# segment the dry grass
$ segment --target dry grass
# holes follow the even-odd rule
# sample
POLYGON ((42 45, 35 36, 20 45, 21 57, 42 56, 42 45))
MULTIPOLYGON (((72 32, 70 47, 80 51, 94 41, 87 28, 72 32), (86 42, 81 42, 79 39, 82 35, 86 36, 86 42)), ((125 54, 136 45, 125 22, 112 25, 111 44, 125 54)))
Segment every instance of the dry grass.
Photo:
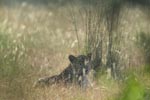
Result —
POLYGON ((68 87, 60 86, 56 85, 58 86, 49 87, 51 88, 42 89, 42 93, 40 88, 38 91, 37 89, 36 94, 36 95, 37 96, 33 97, 37 99, 40 98, 40 100, 44 100, 50 98, 50 100, 58 99, 59 100, 94 100, 98 98, 100 100, 106 100, 114 95, 115 93, 112 94, 110 90, 110 89, 103 88, 97 87, 98 88, 94 87, 96 88, 90 88, 86 90, 82 90, 78 87, 73 87, 75 86, 68 87))
MULTIPOLYGON (((46 88, 40 88, 36 89, 32 87, 34 83, 39 77, 48 76, 52 75, 57 74, 63 70, 67 66, 69 62, 68 57, 69 54, 74 54, 75 56, 78 52, 76 38, 72 24, 70 20, 69 14, 67 8, 64 7, 52 9, 49 9, 45 7, 36 7, 29 5, 23 4, 22 6, 10 8, 9 7, 1 6, 0 11, 0 15, 2 16, 0 20, 1 24, 0 25, 1 33, 9 34, 9 35, 15 43, 21 42, 25 48, 25 53, 27 57, 24 68, 20 66, 22 69, 19 77, 14 75, 12 78, 8 78, 8 79, 4 77, 1 81, 0 88, 0 95, 1 93, 0 99, 5 100, 11 99, 14 100, 96 100, 97 98, 101 100, 106 100, 114 95, 118 92, 117 86, 105 87, 102 85, 96 85, 93 87, 86 89, 88 90, 83 90, 78 87, 72 86, 57 85, 46 88), (113 88, 114 92, 112 92, 110 88, 113 88)), ((85 35, 81 32, 79 33, 80 41, 83 41, 83 35, 85 35)))
MULTIPOLYGON (((77 40, 75 35, 73 26, 71 22, 68 10, 68 6, 64 7, 55 8, 55 7, 48 8, 43 6, 33 6, 29 4, 24 3, 15 7, 0 6, 0 33, 4 34, 8 34, 9 39, 10 37, 12 43, 17 44, 23 48, 25 55, 25 60, 20 65, 20 59, 15 63, 19 63, 16 68, 20 68, 14 73, 9 75, 3 76, 1 74, 0 81, 0 99, 3 100, 62 100, 112 100, 118 95, 121 90, 121 85, 113 80, 108 80, 103 78, 96 82, 94 86, 86 90, 82 90, 81 88, 73 86, 56 85, 46 88, 38 88, 36 89, 32 87, 34 83, 39 77, 48 76, 52 75, 57 74, 63 70, 69 63, 68 59, 68 55, 71 54, 77 55, 78 53, 77 40)), ((84 35, 82 30, 80 29, 79 34, 81 46, 83 46, 84 42, 84 35)), ((2 66, 8 68, 14 67, 13 65, 1 64, 0 67, 2 66)), ((126 19, 123 24, 125 24, 125 28, 120 28, 124 31, 129 23, 126 24, 126 19)), ((128 48, 124 48, 124 51, 129 52, 130 46, 128 48)), ((142 22, 141 25, 141 29, 145 29, 142 22)), ((127 32, 127 36, 133 31, 127 32)), ((139 20, 136 25, 142 21, 139 20)), ((139 26, 133 28, 138 29, 139 26)), ((135 56, 132 58, 136 59, 137 57, 135 56)), ((17 50, 13 49, 9 51, 17 50)), ((129 43, 124 43, 127 45, 129 43)), ((134 52, 134 49, 131 51, 134 52)), ((141 15, 139 14, 137 17, 141 15)))
MULTIPOLYGON (((67 8, 62 7, 58 8, 49 9, 45 7, 39 6, 41 7, 35 7, 31 5, 22 4, 22 5, 11 8, 5 6, 1 6, 0 11, 0 16, 2 16, 0 20, 0 30, 1 34, 8 34, 8 39, 15 44, 22 44, 23 48, 25 48, 25 52, 26 57, 26 61, 22 61, 24 62, 16 67, 22 69, 16 73, 13 73, 11 78, 9 75, 5 77, 1 77, 0 86, 0 99, 5 100, 11 99, 14 100, 72 100, 95 100, 97 97, 103 100, 113 93, 108 93, 110 89, 102 89, 98 86, 93 87, 86 90, 82 90, 78 87, 72 86, 65 87, 62 85, 58 85, 47 88, 41 89, 37 89, 33 88, 33 84, 39 77, 48 76, 52 75, 57 74, 63 70, 69 64, 68 57, 69 54, 74 54, 74 55, 78 53, 76 39, 75 35, 72 34, 74 30, 72 25, 70 21, 69 13, 67 12, 67 8), (25 63, 27 65, 21 65, 25 63)), ((79 33, 81 41, 83 41, 83 33, 79 33)), ((9 67, 4 64, 4 67, 9 67)), ((10 65, 11 68, 15 66, 10 65)), ((16 50, 13 49, 9 51, 16 50)), ((19 61, 15 63, 19 63, 19 61)), ((7 44, 10 45, 12 44, 7 44)))

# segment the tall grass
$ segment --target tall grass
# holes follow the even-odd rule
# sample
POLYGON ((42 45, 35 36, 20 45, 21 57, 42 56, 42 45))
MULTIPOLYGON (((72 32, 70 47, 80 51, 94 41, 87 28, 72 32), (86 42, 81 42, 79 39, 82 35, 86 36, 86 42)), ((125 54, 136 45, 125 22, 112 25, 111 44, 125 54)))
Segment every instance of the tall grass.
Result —
MULTIPOLYGON (((10 8, 4 5, 0 6, 0 61, 0 99, 5 100, 40 100, 54 100, 58 99, 63 100, 94 100, 98 99, 103 100, 111 100, 116 98, 122 89, 123 83, 120 83, 113 79, 108 79, 105 71, 99 75, 93 86, 85 90, 83 90, 76 86, 72 85, 71 86, 57 85, 51 86, 47 88, 38 88, 36 89, 32 87, 35 81, 40 77, 49 76, 60 73, 64 68, 66 68, 69 62, 68 57, 69 53, 70 54, 78 55, 78 42, 76 37, 74 33, 74 26, 69 22, 72 22, 68 10, 70 6, 68 6, 57 8, 53 6, 49 7, 39 6, 35 6, 25 3, 10 8)), ((122 21, 120 29, 123 34, 121 39, 124 40, 121 42, 125 44, 120 49, 122 55, 120 59, 123 59, 122 67, 125 63, 127 67, 124 68, 123 71, 130 71, 126 68, 130 66, 141 65, 140 60, 141 56, 137 49, 133 45, 135 33, 138 31, 139 27, 144 30, 148 31, 143 25, 142 27, 141 21, 147 27, 147 23, 142 16, 144 16, 142 12, 138 9, 133 9, 128 12, 127 13, 128 9, 125 9, 126 16, 122 16, 126 19, 121 19, 122 21), (131 21, 136 22, 135 24, 130 24, 131 21), (132 14, 137 16, 129 16, 132 14), (139 18, 138 22, 135 21, 139 18), (131 25, 131 27, 127 26, 131 25), (133 28, 134 30, 130 30, 133 28)), ((80 49, 84 48, 84 41, 85 37, 83 25, 81 19, 77 19, 79 20, 77 24, 79 27, 78 33, 80 41, 80 49)), ((138 78, 142 79, 147 89, 149 86, 149 80, 146 75, 139 74, 138 78)), ((80 8, 75 7, 76 11, 80 8)), ((102 24, 102 29, 106 30, 105 29, 102 24)), ((106 38, 104 33, 101 34, 106 38)), ((77 13, 76 16, 81 15, 77 13)), ((105 44, 108 43, 104 40, 105 44)), ((102 59, 105 63, 105 59, 102 59)), ((95 28, 97 31, 98 27, 95 28)), ((94 24, 95 26, 98 24, 94 24)), ((149 89, 146 90, 149 91, 149 89)))
POLYGON ((27 66, 26 60, 25 49, 21 41, 18 41, 12 38, 11 38, 10 34, 5 33, 1 32, 0 35, 0 54, 1 52, 0 59, 0 78, 1 82, 0 89, 1 89, 0 94, 1 94, 0 98, 2 99, 6 99, 13 98, 13 99, 20 98, 25 98, 26 96, 24 94, 25 91, 24 90, 23 79, 26 77, 23 75, 27 75, 27 69, 26 69, 28 65, 27 66))

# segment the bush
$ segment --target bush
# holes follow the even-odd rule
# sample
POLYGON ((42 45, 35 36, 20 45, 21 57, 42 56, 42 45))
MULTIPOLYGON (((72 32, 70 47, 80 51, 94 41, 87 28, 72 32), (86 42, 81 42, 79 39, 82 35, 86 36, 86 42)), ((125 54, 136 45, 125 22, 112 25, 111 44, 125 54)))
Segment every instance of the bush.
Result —
POLYGON ((128 83, 126 84, 125 85, 125 86, 120 98, 118 99, 121 100, 144 100, 144 93, 145 91, 143 86, 138 79, 139 78, 137 78, 133 75, 129 76, 129 77, 126 82, 128 83))
POLYGON ((137 40, 137 42, 140 48, 142 48, 143 53, 145 58, 146 64, 146 69, 149 73, 150 71, 150 34, 149 33, 141 32, 137 37, 138 42, 137 40))

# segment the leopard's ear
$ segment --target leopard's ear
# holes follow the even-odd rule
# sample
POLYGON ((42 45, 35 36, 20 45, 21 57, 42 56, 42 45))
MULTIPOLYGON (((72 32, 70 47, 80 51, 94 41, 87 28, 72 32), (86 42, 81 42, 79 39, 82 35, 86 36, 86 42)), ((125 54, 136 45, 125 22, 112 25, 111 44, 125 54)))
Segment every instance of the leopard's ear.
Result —
POLYGON ((88 53, 87 56, 89 60, 91 60, 92 54, 93 53, 88 53))
POLYGON ((75 56, 71 55, 68 56, 70 57, 68 57, 71 63, 74 63, 75 62, 77 58, 75 56))

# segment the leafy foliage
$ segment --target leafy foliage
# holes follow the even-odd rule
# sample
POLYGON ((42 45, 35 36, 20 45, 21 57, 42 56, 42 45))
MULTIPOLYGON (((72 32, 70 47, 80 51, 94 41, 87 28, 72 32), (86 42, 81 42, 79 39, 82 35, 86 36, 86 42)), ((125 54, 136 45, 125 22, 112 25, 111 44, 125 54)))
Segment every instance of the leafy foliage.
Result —
POLYGON ((139 39, 140 45, 144 50, 145 55, 147 62, 150 60, 150 51, 149 53, 150 49, 150 44, 149 46, 150 42, 150 35, 143 32, 141 32, 139 36, 139 39))
POLYGON ((144 100, 144 88, 138 79, 133 75, 129 76, 129 78, 127 80, 127 84, 126 84, 124 89, 122 93, 122 97, 118 100, 144 100))

